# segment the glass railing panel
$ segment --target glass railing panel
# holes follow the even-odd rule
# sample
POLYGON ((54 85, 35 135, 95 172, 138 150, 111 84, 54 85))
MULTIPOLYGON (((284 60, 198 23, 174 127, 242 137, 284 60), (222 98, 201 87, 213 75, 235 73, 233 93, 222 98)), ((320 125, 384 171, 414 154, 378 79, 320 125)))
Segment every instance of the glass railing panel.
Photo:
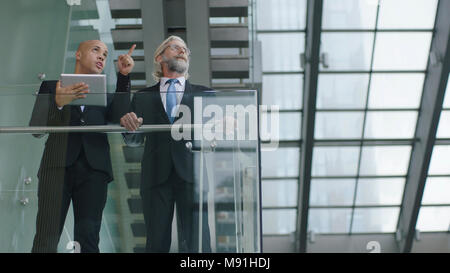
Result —
MULTIPOLYGON (((147 92, 115 94, 114 100, 118 101, 115 116, 110 122, 91 122, 105 113, 100 106, 86 106, 82 112, 79 106, 64 106, 62 111, 69 112, 68 117, 57 122, 50 118, 55 97, 47 94, 35 95, 35 87, 27 90, 2 92, 1 103, 12 105, 27 104, 26 111, 17 111, 21 115, 10 115, 0 120, 1 170, 0 178, 1 214, 4 233, 1 237, 0 252, 28 252, 32 249, 37 227, 54 228, 56 222, 62 222, 61 216, 37 223, 38 206, 46 197, 38 196, 39 187, 49 187, 57 193, 47 199, 51 210, 60 211, 63 206, 62 198, 65 188, 49 186, 49 182, 62 181, 66 185, 65 176, 75 174, 64 163, 71 156, 69 151, 76 151, 71 136, 78 135, 89 137, 96 135, 106 136, 109 146, 104 160, 111 160, 112 183, 108 183, 105 207, 102 212, 98 246, 100 252, 143 252, 151 250, 146 245, 149 225, 148 221, 154 213, 160 213, 163 208, 151 211, 153 199, 143 201, 144 194, 153 194, 164 181, 163 169, 170 165, 169 176, 177 175, 173 181, 186 181, 172 186, 184 188, 184 196, 175 205, 173 221, 168 221, 172 227, 169 248, 159 252, 261 252, 259 160, 256 92, 252 91, 184 92, 178 114, 172 126, 168 124, 160 92, 147 92), (129 132, 118 124, 119 118, 131 110, 144 119, 144 124, 135 132, 129 132), (43 122, 28 126, 33 113, 43 115, 43 122), (129 143, 127 137, 132 135, 143 136, 144 143, 129 143), (46 152, 53 154, 52 160, 41 159, 46 152), (170 154, 169 159, 162 153, 164 149, 170 154), (42 168, 38 179, 38 173, 42 163, 46 168, 42 168), (157 164, 157 168, 152 167, 149 163, 157 164), (42 138, 33 137, 44 133, 42 138), (82 117, 87 121, 82 126, 82 117), (149 188, 151 193, 142 193, 149 188), (39 112, 35 107, 43 107, 39 112)), ((71 202, 57 243, 56 252, 77 252, 74 209, 78 204, 71 202)), ((89 151, 84 151, 90 167, 99 165, 90 159, 89 151)), ((41 205, 38 209, 45 210, 45 205, 41 205)))

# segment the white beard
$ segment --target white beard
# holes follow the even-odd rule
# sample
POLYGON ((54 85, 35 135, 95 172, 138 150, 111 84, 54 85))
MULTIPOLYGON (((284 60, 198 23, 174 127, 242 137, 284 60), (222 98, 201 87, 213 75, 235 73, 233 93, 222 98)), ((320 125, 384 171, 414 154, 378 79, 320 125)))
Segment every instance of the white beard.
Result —
POLYGON ((168 69, 173 72, 175 72, 179 74, 185 74, 187 71, 189 67, 189 63, 182 59, 177 59, 177 57, 176 56, 170 59, 166 58, 163 54, 163 62, 164 62, 168 65, 168 69))

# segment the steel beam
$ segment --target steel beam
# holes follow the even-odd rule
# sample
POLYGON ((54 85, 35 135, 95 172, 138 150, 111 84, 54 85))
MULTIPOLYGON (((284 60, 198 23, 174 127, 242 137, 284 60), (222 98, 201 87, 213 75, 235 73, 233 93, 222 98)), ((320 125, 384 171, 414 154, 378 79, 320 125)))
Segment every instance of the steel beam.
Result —
POLYGON ((450 34, 450 18, 447 13, 450 9, 450 1, 439 1, 435 24, 435 32, 431 44, 430 54, 424 86, 423 95, 415 134, 415 138, 420 141, 415 142, 412 151, 411 159, 408 171, 399 219, 397 232, 399 240, 400 252, 411 252, 412 247, 416 230, 416 225, 428 172, 429 166, 434 145, 448 79, 450 64, 450 52, 449 48, 450 34))
POLYGON ((304 82, 304 89, 302 127, 302 139, 300 153, 299 182, 296 239, 297 244, 296 248, 298 252, 306 252, 307 243, 308 213, 311 173, 314 139, 315 118, 318 76, 320 48, 320 42, 323 4, 323 0, 312 0, 307 2, 307 18, 305 54, 306 58, 304 82))

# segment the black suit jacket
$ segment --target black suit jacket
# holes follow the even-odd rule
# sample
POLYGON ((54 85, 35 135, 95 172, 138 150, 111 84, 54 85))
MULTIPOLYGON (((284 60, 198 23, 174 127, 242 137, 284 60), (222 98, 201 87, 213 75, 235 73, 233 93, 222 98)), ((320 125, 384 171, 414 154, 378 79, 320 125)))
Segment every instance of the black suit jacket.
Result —
MULTIPOLYGON (((142 134, 140 133, 129 134, 135 143, 143 142, 145 137, 145 144, 143 156, 141 164, 141 188, 149 187, 160 184, 167 181, 173 167, 179 176, 188 182, 193 183, 194 179, 193 171, 194 165, 194 159, 193 154, 186 146, 187 140, 183 139, 178 141, 173 139, 170 132, 154 132, 142 134)), ((170 124, 161 99, 160 92, 160 83, 139 91, 135 94, 131 103, 131 111, 136 113, 137 117, 142 117, 145 125, 170 124)), ((194 110, 193 106, 194 96, 204 96, 209 94, 203 91, 212 90, 204 86, 191 84, 186 80, 184 93, 180 104, 189 107, 191 111, 191 124, 194 120, 194 110)), ((183 117, 181 115, 175 119, 174 123, 183 117)))
MULTIPOLYGON (((129 107, 130 81, 129 76, 124 76, 118 73, 116 89, 116 94, 108 94, 108 102, 106 107, 98 106, 86 106, 82 112, 80 106, 65 105, 62 110, 58 109, 55 102, 56 81, 46 81, 42 82, 33 110, 29 126, 75 126, 98 125, 106 125, 108 122, 113 123, 118 123, 120 117, 126 113, 129 107)), ((110 149, 108 139, 106 133, 50 133, 46 143, 39 170, 38 177, 41 178, 44 173, 54 168, 65 167, 72 165, 79 155, 83 147, 88 162, 93 169, 106 173, 109 177, 108 182, 112 181, 113 177, 110 154, 110 149)))

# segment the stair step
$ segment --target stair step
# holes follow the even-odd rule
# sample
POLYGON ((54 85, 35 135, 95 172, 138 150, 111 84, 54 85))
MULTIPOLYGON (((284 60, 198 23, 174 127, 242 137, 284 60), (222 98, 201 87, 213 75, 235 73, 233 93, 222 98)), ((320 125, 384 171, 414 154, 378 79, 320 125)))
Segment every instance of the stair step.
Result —
POLYGON ((211 62, 212 78, 249 78, 249 58, 211 58, 211 62))
POLYGON ((217 89, 230 89, 232 90, 237 89, 241 89, 246 88, 246 84, 212 84, 212 88, 217 89))
POLYGON ((130 213, 135 214, 141 214, 143 213, 142 206, 142 201, 140 197, 141 196, 133 196, 127 199, 127 200, 130 212, 130 213))
POLYGON ((81 1, 81 5, 77 6, 79 5, 72 6, 71 19, 72 21, 77 20, 100 19, 99 18, 98 9, 95 1, 81 1))
POLYGON ((211 28, 247 28, 248 30, 248 23, 228 23, 226 24, 213 24, 212 23, 211 28))
POLYGON ((247 27, 236 26, 222 27, 211 26, 210 33, 211 47, 238 47, 245 48, 249 47, 249 35, 247 27))
POLYGON ((137 163, 141 162, 142 156, 143 156, 144 148, 143 146, 137 147, 131 147, 124 145, 122 147, 125 160, 128 163, 137 163))
POLYGON ((115 49, 118 50, 126 50, 130 48, 134 44, 136 44, 136 49, 144 49, 143 42, 143 32, 142 28, 137 27, 140 25, 119 25, 115 27, 117 28, 111 30, 111 33, 115 49))
POLYGON ((249 3, 248 0, 209 0, 210 13, 210 17, 248 17, 248 7, 249 3))
POLYGON ((144 221, 136 221, 133 223, 131 223, 131 227, 132 231, 134 237, 144 237, 146 236, 146 232, 145 223, 144 221))
POLYGON ((125 1, 121 0, 109 0, 109 4, 112 18, 116 19, 121 18, 141 18, 141 0, 129 0, 125 1))
POLYGON ((127 172, 123 175, 125 175, 126 182, 129 189, 138 189, 140 188, 141 174, 140 172, 127 172))
POLYGON ((213 55, 212 54, 211 59, 223 60, 224 59, 247 59, 248 61, 249 57, 248 56, 238 55, 213 55))
POLYGON ((134 248, 134 250, 133 248, 134 253, 143 253, 147 252, 144 250, 146 249, 145 245, 141 244, 137 244, 134 248))

